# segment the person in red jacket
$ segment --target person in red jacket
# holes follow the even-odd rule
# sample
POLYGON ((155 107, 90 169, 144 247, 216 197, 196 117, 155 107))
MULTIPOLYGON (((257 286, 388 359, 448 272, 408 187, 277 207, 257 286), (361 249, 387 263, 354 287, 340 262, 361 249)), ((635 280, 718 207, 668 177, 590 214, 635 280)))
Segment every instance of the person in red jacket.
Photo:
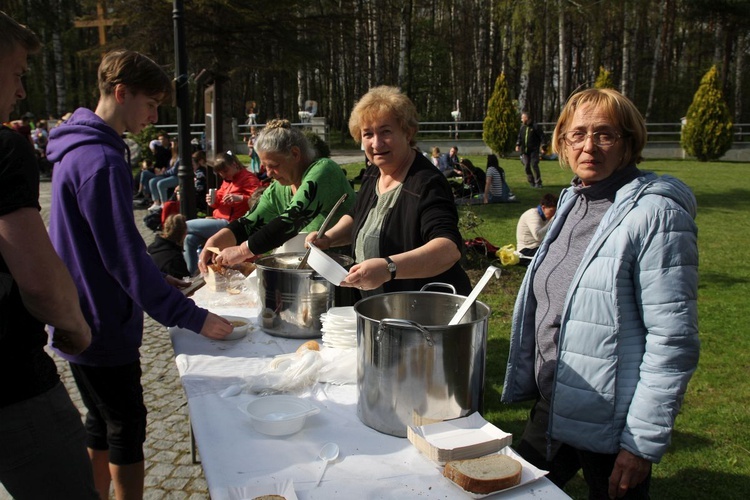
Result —
POLYGON ((218 154, 213 166, 214 172, 222 178, 223 182, 216 192, 213 202, 208 194, 206 198, 208 206, 213 209, 212 217, 191 220, 187 222, 188 232, 184 244, 184 257, 191 275, 195 274, 198 268, 198 256, 207 239, 243 215, 248 211, 250 197, 261 184, 257 176, 247 170, 231 152, 218 154))

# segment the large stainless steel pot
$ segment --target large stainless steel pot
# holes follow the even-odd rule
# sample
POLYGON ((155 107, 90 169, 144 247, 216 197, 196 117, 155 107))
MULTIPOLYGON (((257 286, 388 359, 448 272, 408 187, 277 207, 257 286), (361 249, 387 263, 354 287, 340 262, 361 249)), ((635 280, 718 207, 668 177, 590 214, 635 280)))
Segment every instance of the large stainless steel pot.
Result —
MULTIPOLYGON (((296 269, 304 253, 295 253, 272 254, 256 261, 258 284, 258 292, 262 307, 259 318, 259 323, 264 331, 272 335, 287 338, 315 338, 321 336, 321 328, 320 315, 335 305, 334 292, 336 287, 310 268, 296 269)), ((332 257, 345 268, 350 266, 354 262, 350 256, 331 253, 332 257)))
POLYGON ((416 292, 399 292, 377 295, 359 301, 354 307, 357 317, 358 366, 357 380, 359 395, 357 411, 360 420, 371 428, 393 436, 406 437, 408 425, 418 425, 462 417, 476 411, 482 411, 483 401, 487 330, 490 308, 482 302, 475 302, 460 324, 448 326, 450 319, 467 297, 445 293, 420 291, 416 292))

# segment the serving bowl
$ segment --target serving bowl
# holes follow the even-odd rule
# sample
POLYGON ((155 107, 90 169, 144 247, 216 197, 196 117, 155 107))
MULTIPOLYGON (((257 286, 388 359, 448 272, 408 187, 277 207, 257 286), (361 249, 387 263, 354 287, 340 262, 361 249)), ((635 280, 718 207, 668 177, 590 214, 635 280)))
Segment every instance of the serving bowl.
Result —
POLYGON ((338 286, 348 275, 348 271, 330 256, 313 244, 309 244, 311 252, 308 261, 309 266, 334 285, 338 286))
POLYGON ((272 436, 282 436, 294 434, 303 428, 307 417, 319 413, 320 409, 307 400, 288 395, 272 395, 259 398, 239 408, 250 417, 254 429, 261 433, 272 436))
POLYGON ((249 327, 250 323, 249 319, 237 316, 226 315, 222 315, 222 317, 232 323, 234 327, 232 333, 222 339, 225 340, 236 340, 242 338, 247 334, 249 327))

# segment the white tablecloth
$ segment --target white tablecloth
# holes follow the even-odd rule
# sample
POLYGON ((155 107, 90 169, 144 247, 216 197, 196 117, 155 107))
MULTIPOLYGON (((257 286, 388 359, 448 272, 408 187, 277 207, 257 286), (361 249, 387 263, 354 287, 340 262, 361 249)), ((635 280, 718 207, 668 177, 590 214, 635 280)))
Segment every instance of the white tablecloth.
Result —
MULTIPOLYGON (((373 430, 361 423, 356 414, 357 394, 356 385, 317 384, 304 395, 321 409, 320 414, 309 416, 302 431, 287 437, 271 437, 255 432, 248 417, 238 408, 257 397, 245 391, 233 397, 222 397, 221 393, 228 387, 242 382, 265 369, 273 356, 294 351, 304 341, 270 337, 254 324, 258 309, 236 303, 210 307, 215 312, 246 317, 254 322, 248 337, 233 341, 213 341, 190 331, 177 328, 170 329, 178 370, 187 395, 191 424, 212 499, 252 498, 269 492, 274 486, 301 499, 470 498, 442 475, 439 466, 420 453, 407 439, 389 436, 373 430), (324 463, 316 457, 326 442, 336 442, 340 448, 339 458, 329 465, 319 486, 314 485, 324 463)), ((491 497, 512 499, 517 498, 557 499, 570 498, 545 478, 491 497)), ((199 304, 209 295, 202 290, 194 297, 199 304)))

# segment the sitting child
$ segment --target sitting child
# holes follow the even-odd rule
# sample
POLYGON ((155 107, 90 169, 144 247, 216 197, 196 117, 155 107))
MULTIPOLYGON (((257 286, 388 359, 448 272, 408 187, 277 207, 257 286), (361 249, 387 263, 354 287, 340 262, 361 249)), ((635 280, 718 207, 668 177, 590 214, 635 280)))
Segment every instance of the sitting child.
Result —
POLYGON ((148 246, 148 253, 161 272, 172 276, 181 279, 190 275, 185 261, 183 255, 183 243, 187 233, 187 226, 186 219, 181 213, 168 216, 164 223, 162 232, 156 235, 153 243, 148 246))

